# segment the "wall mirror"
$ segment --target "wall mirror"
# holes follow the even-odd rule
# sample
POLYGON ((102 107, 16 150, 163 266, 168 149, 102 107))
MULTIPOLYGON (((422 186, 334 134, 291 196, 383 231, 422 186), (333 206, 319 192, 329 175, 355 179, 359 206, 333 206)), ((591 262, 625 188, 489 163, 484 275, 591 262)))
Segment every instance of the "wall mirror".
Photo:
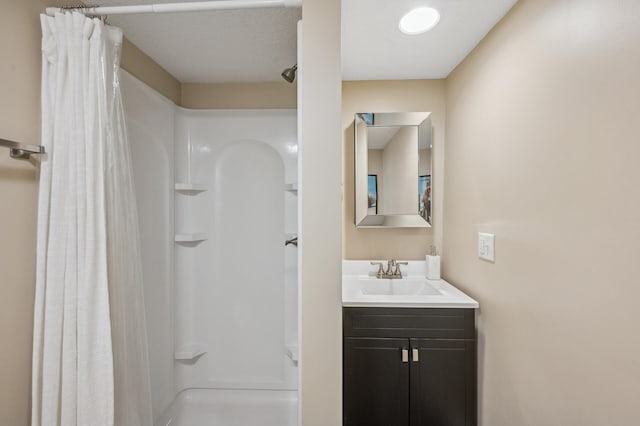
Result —
POLYGON ((429 228, 432 223, 432 135, 431 112, 413 112, 403 113, 393 112, 391 113, 356 113, 355 121, 355 225, 361 228, 429 228))

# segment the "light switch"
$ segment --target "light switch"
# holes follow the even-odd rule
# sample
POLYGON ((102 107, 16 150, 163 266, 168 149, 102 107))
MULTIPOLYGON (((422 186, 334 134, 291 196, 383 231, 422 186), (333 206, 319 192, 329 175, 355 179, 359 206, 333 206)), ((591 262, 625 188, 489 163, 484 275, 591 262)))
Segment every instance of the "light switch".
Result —
POLYGON ((495 234, 478 233, 478 257, 491 262, 495 262, 495 234))

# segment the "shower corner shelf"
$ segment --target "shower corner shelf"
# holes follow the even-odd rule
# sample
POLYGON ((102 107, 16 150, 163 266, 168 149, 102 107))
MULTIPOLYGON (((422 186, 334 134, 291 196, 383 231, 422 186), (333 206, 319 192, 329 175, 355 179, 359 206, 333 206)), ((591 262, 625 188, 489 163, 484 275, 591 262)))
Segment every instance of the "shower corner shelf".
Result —
POLYGON ((175 237, 175 242, 200 242, 204 241, 208 239, 208 235, 205 233, 184 233, 182 234, 176 234, 175 237))
POLYGON ((179 348, 174 352, 174 360, 193 360, 202 355, 207 353, 207 347, 203 344, 192 344, 190 345, 186 345, 179 348))
POLYGON ((196 193, 203 192, 208 190, 207 186, 203 184, 187 183, 175 183, 175 190, 179 192, 192 193, 196 193))
POLYGON ((289 184, 285 184, 284 189, 286 191, 293 192, 297 192, 298 190, 298 184, 296 183, 291 183, 289 184))

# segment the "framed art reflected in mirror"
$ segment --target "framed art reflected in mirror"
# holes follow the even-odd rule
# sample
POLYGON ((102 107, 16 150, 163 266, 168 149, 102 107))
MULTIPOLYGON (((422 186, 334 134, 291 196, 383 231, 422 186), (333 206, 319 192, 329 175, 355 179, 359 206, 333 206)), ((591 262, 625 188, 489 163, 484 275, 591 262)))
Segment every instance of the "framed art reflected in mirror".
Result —
POLYGON ((377 210, 378 202, 378 196, 377 175, 368 175, 368 214, 374 215, 377 214, 378 208, 377 210))

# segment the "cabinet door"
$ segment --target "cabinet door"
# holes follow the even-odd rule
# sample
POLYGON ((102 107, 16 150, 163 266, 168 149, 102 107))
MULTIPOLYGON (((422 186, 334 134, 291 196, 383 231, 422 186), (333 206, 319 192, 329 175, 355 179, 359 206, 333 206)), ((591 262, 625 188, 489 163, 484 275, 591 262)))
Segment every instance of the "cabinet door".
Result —
POLYGON ((475 346, 473 341, 461 340, 411 339, 411 392, 411 426, 472 426, 476 424, 475 346))
POLYGON ((409 363, 408 355, 409 339, 373 338, 344 338, 344 368, 343 403, 343 426, 407 426, 409 422, 409 363), (403 349, 407 351, 407 359, 403 363, 403 349))

